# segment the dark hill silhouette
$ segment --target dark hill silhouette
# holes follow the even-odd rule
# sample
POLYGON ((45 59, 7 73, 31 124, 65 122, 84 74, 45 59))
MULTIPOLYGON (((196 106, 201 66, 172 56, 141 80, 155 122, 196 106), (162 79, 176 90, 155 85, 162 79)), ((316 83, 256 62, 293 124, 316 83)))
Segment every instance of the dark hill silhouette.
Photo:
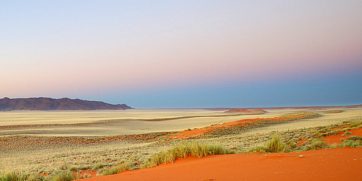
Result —
POLYGON ((35 98, 19 98, 11 99, 6 97, 0 100, 0 111, 19 110, 119 110, 130 109, 132 108, 125 104, 109 104, 104 102, 98 101, 92 101, 76 99, 63 98, 59 99, 47 98, 43 97, 35 98))

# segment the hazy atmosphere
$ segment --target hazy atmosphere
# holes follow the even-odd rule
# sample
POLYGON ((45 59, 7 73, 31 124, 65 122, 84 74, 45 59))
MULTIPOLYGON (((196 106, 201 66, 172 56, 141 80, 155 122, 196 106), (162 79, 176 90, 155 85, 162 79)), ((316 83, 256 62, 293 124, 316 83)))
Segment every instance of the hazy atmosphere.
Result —
POLYGON ((234 0, 168 1, 115 1, 110 0, 102 1, 27 1, 5 0, 0 2, 0 97, 66 97, 105 101, 112 103, 126 103, 131 106, 143 108, 165 107, 241 107, 311 105, 331 105, 358 104, 362 102, 362 1, 356 0, 341 1, 337 0, 301 1, 240 1, 234 0))

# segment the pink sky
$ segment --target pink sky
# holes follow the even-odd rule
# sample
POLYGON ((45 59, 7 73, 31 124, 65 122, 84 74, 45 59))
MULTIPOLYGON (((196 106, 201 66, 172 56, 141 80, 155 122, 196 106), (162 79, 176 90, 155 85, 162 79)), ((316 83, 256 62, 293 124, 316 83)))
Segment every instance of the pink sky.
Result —
POLYGON ((119 89, 126 91, 145 89, 153 87, 171 87, 175 85, 188 85, 230 81, 247 82, 307 75, 324 72, 345 72, 362 68, 362 26, 361 1, 322 1, 313 1, 287 2, 283 1, 269 2, 208 1, 196 2, 191 1, 179 2, 146 2, 140 3, 107 1, 103 3, 94 1, 85 4, 68 1, 57 4, 44 1, 29 4, 8 2, 0 7, 0 20, 2 28, 0 47, 0 95, 15 97, 68 94, 95 90, 101 87, 108 90, 119 89))

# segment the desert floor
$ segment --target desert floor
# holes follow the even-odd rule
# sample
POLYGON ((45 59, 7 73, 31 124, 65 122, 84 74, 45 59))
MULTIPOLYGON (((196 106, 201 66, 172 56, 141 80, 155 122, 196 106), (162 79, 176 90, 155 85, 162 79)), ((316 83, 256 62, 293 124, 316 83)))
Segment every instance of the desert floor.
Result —
MULTIPOLYGON (((109 169, 122 163, 132 163, 132 169, 139 169, 152 155, 171 148, 176 145, 185 142, 196 142, 220 145, 239 154, 230 157, 240 161, 244 159, 257 160, 268 158, 265 162, 269 164, 273 159, 257 153, 250 156, 241 156, 255 147, 263 145, 276 133, 293 146, 293 149, 302 151, 308 147, 308 140, 320 139, 324 140, 326 135, 333 135, 348 131, 349 126, 353 125, 362 126, 362 108, 356 108, 318 108, 288 109, 265 109, 266 113, 240 112, 227 113, 223 110, 179 109, 111 111, 66 111, 44 112, 28 111, 0 112, 0 172, 18 172, 50 176, 60 171, 71 171, 78 174, 79 178, 101 175, 104 170, 109 169), (309 117, 302 117, 309 114, 313 115, 309 117)), ((231 158, 220 156, 212 156, 202 161, 195 161, 195 165, 210 162, 218 157, 226 160, 231 158)), ((306 161, 318 161, 319 157, 311 153, 304 153, 306 161)), ((361 149, 356 149, 352 154, 361 159, 361 149)), ((206 175, 202 175, 202 179, 216 179, 221 177, 206 178, 206 175)), ((169 168, 174 166, 161 166, 160 169, 169 168)), ((291 153, 291 159, 296 159, 295 154, 291 153)), ((361 162, 357 161, 358 167, 362 168, 361 162)), ((194 164, 180 161, 180 164, 194 164)), ((331 151, 331 155, 336 154, 338 151, 331 151)), ((134 173, 143 173, 142 169, 134 173)), ((290 158, 285 154, 286 159, 290 158)))

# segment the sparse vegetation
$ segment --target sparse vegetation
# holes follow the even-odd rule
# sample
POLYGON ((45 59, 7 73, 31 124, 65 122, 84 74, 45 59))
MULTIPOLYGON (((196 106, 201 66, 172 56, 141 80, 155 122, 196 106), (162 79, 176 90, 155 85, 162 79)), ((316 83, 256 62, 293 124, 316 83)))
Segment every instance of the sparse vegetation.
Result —
POLYGON ((362 127, 362 118, 354 120, 351 121, 348 121, 347 124, 350 124, 348 125, 352 128, 357 128, 362 127))
POLYGON ((230 154, 232 152, 226 149, 219 145, 211 145, 194 142, 190 142, 192 143, 186 143, 180 144, 169 150, 158 153, 152 156, 151 157, 144 167, 151 167, 166 163, 174 162, 176 159, 181 158, 185 158, 190 156, 193 157, 204 157, 210 155, 230 154))
POLYGON ((10 172, 12 173, 0 174, 0 181, 44 181, 46 180, 45 177, 42 176, 37 174, 36 175, 32 175, 26 174, 19 172, 10 172))
POLYGON ((10 172, 12 173, 8 173, 0 175, 0 181, 23 181, 28 179, 28 175, 23 174, 18 172, 10 172))
POLYGON ((329 147, 328 146, 328 145, 320 139, 318 138, 313 138, 311 141, 307 142, 307 144, 302 147, 302 150, 315 150, 325 148, 329 147))
POLYGON ((59 171, 61 172, 57 173, 50 178, 49 180, 52 181, 73 181, 71 180, 75 179, 72 173, 73 172, 67 171, 59 171))
POLYGON ((301 112, 296 112, 285 114, 280 117, 283 119, 287 119, 288 121, 290 120, 301 119, 305 119, 316 118, 322 116, 319 114, 314 112, 300 111, 301 112))
POLYGON ((289 113, 281 115, 276 117, 268 118, 260 118, 256 120, 252 120, 252 121, 247 123, 245 122, 240 122, 240 124, 235 126, 227 127, 221 127, 217 129, 211 131, 210 133, 206 134, 206 136, 211 136, 211 137, 227 135, 234 134, 239 134, 244 131, 248 129, 252 129, 257 127, 261 127, 269 125, 274 124, 282 123, 292 121, 305 119, 316 118, 321 116, 320 114, 313 112, 302 111, 298 111, 298 112, 289 113))
POLYGON ((109 169, 104 169, 101 174, 104 175, 111 175, 119 173, 126 171, 130 169, 129 164, 123 164, 116 166, 112 167, 109 169))
POLYGON ((109 166, 109 164, 105 164, 99 163, 95 165, 91 168, 94 170, 98 170, 103 168, 109 166))
POLYGON ((362 146, 362 137, 358 136, 352 136, 344 140, 343 141, 341 144, 342 147, 358 147, 362 146))
POLYGON ((282 140, 280 136, 281 135, 276 134, 272 136, 271 140, 270 140, 263 146, 256 147, 250 150, 253 152, 269 152, 273 153, 278 152, 286 152, 287 150, 287 146, 282 140))
POLYGON ((286 151, 286 144, 282 141, 280 136, 278 135, 274 135, 270 141, 268 142, 267 143, 265 148, 266 148, 265 152, 282 152, 286 151))
POLYGON ((38 174, 32 174, 34 175, 29 175, 29 178, 28 176, 27 181, 46 181, 46 178, 45 177, 38 174))

